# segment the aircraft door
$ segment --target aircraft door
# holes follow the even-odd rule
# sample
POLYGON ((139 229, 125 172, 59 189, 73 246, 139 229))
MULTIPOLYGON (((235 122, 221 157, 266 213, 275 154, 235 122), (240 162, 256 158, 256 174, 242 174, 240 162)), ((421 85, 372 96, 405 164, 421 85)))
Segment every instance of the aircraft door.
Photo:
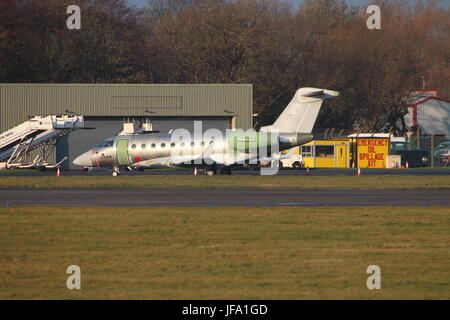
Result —
POLYGON ((127 165, 131 162, 129 161, 128 148, 129 140, 127 139, 121 139, 117 141, 117 158, 120 165, 127 165))

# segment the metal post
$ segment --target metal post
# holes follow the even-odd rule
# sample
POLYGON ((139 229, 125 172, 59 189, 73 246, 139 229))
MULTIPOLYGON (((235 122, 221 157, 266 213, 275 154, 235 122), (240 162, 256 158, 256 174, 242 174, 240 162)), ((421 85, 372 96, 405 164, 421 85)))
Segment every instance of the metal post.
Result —
POLYGON ((434 147, 434 134, 431 134, 430 149, 431 163, 431 167, 434 168, 434 155, 433 151, 434 147))
POLYGON ((420 127, 418 127, 417 130, 417 150, 420 150, 420 127))

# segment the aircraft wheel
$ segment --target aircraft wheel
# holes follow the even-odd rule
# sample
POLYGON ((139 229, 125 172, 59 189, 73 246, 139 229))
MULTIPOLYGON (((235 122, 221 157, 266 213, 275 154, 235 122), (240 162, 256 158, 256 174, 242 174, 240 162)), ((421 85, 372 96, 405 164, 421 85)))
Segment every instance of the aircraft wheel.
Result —
POLYGON ((119 176, 119 172, 115 171, 112 173, 112 177, 113 175, 114 177, 119 176))
POLYGON ((212 176, 216 174, 216 171, 211 169, 207 169, 209 170, 206 170, 206 174, 209 176, 212 176))
POLYGON ((279 161, 273 161, 271 165, 271 167, 276 168, 277 166, 280 170, 281 169, 283 168, 283 164, 282 161, 278 160, 279 161))

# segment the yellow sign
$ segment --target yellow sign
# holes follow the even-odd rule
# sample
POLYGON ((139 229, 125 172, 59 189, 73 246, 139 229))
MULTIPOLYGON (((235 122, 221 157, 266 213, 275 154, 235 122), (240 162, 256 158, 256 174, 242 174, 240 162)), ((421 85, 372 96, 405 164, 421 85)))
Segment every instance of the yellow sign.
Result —
POLYGON ((357 138, 357 162, 359 168, 386 168, 386 160, 388 155, 389 149, 389 139, 385 139, 367 138, 369 139, 357 138))

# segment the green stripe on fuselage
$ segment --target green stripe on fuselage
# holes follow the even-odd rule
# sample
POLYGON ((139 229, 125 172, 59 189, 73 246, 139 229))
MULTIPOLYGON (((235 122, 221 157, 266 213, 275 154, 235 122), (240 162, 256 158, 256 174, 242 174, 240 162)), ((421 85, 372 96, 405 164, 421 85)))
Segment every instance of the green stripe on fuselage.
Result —
POLYGON ((128 153, 128 148, 129 140, 127 139, 117 140, 117 153, 118 161, 120 165, 126 165, 130 164, 128 153))
POLYGON ((228 142, 230 149, 234 151, 235 153, 240 152, 248 153, 251 151, 255 151, 259 148, 266 148, 271 145, 274 145, 278 143, 278 136, 269 132, 259 132, 251 130, 248 131, 238 130, 233 132, 229 132, 228 138, 228 142))

